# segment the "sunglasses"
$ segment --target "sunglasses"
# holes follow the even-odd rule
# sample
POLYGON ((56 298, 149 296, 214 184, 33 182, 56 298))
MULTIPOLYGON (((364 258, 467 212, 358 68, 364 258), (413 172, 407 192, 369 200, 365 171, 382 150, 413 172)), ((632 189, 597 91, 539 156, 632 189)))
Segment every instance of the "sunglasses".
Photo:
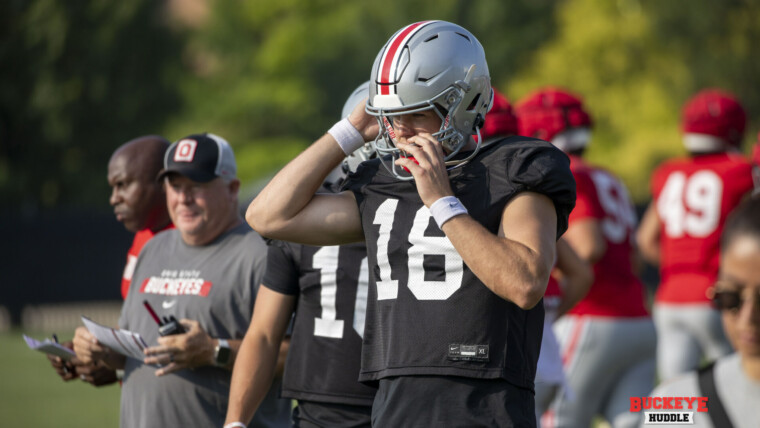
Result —
MULTIPOLYGON (((746 299, 743 295, 742 291, 736 290, 724 290, 720 291, 715 291, 712 300, 714 306, 720 310, 725 310, 738 311, 742 306, 746 299)), ((753 293, 753 298, 760 300, 760 293, 753 293)))

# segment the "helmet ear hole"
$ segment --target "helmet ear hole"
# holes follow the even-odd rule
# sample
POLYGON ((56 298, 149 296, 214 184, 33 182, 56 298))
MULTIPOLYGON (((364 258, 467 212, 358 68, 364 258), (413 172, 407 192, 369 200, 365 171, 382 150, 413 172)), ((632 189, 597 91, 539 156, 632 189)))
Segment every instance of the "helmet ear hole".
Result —
POLYGON ((481 94, 478 93, 467 107, 467 111, 474 111, 476 110, 480 100, 481 94))
POLYGON ((475 119, 474 122, 473 131, 474 133, 477 127, 478 129, 483 128, 484 124, 485 124, 485 120, 482 114, 478 114, 475 119))

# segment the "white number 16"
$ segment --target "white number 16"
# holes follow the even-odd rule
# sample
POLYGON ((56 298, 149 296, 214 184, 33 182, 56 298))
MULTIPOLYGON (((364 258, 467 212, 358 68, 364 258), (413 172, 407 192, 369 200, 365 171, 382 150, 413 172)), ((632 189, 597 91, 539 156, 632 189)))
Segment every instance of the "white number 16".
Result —
MULTIPOLYGON (((424 233, 430 223, 431 216, 427 207, 423 206, 416 213, 408 239, 411 246, 408 253, 408 287, 414 296, 419 300, 446 300, 461 287, 463 274, 463 261, 447 237, 424 236, 424 233), (426 255, 440 255, 444 256, 445 277, 443 281, 425 280, 425 271, 423 263, 426 255)), ((396 299, 398 294, 398 280, 392 280, 390 263, 388 257, 388 251, 395 214, 399 201, 395 199, 388 199, 378 207, 373 223, 380 225, 379 235, 377 245, 377 259, 380 279, 377 283, 378 300, 396 299)))

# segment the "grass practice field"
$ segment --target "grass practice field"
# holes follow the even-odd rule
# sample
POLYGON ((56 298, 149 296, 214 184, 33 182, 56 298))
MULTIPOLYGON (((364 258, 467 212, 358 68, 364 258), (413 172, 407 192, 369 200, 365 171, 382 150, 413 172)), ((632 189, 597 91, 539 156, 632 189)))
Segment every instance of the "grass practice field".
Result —
MULTIPOLYGON (((53 332, 34 332, 14 330, 6 333, 0 333, 0 416, 2 416, 2 426, 15 427, 72 428, 119 427, 119 413, 120 387, 116 384, 98 388, 78 380, 67 382, 62 381, 53 370, 44 354, 29 349, 23 339, 22 333, 41 341, 53 332)), ((593 423, 593 428, 609 428, 609 425, 598 420, 593 423)), ((59 340, 64 341, 70 340, 73 332, 67 334, 59 333, 59 340)))
MULTIPOLYGON (((78 380, 67 382, 62 381, 53 370, 44 354, 29 349, 23 339, 22 334, 41 340, 50 336, 51 332, 34 332, 15 330, 0 334, 0 415, 2 415, 2 426, 15 427, 51 427, 60 428, 119 427, 119 407, 120 393, 118 384, 97 388, 78 380)), ((60 341, 70 340, 74 332, 58 332, 60 341)))

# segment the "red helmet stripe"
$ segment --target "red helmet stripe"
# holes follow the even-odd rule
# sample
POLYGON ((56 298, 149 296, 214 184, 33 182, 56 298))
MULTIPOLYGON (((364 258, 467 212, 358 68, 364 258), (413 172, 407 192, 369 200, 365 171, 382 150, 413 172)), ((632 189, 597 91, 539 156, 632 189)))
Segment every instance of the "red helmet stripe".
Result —
POLYGON ((391 81, 391 70, 395 70, 397 64, 403 47, 414 34, 428 24, 437 21, 423 21, 415 23, 409 25, 397 33, 395 37, 388 43, 388 47, 382 57, 379 66, 380 72, 378 78, 378 93, 382 95, 389 95, 391 92, 391 82, 396 80, 396 75, 391 81))

